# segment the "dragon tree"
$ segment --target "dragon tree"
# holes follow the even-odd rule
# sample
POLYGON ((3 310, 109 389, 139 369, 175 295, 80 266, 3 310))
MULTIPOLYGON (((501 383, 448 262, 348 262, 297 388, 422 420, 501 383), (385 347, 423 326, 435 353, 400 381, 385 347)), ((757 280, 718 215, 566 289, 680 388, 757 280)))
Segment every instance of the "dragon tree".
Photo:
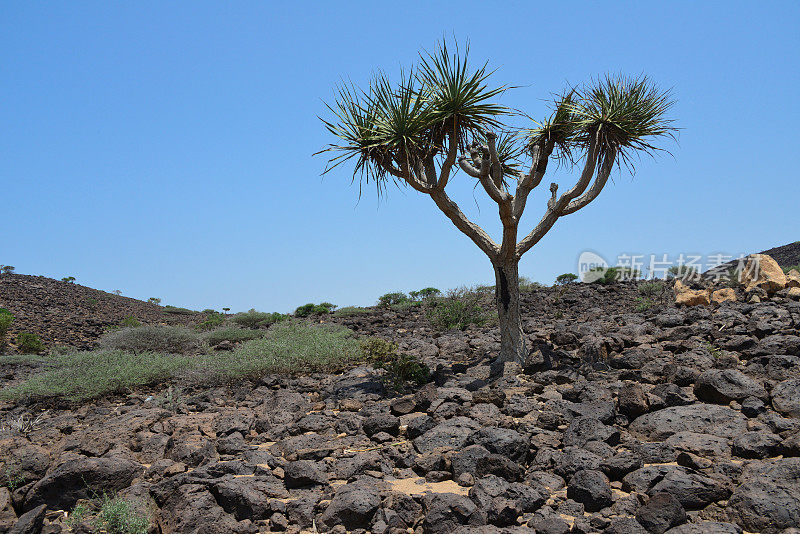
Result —
POLYGON ((418 64, 400 74, 399 82, 392 82, 384 72, 375 75, 366 89, 347 84, 339 85, 334 102, 326 105, 333 116, 322 119, 328 131, 339 139, 322 150, 331 154, 325 173, 345 162, 354 164, 353 178, 363 183, 375 182, 380 193, 388 183, 409 187, 429 197, 459 231, 466 235, 489 258, 496 276, 495 298, 501 335, 500 361, 523 362, 528 353, 520 312, 518 265, 521 257, 547 234, 559 218, 576 213, 599 197, 616 166, 632 170, 635 156, 655 153, 657 139, 673 136, 672 121, 665 116, 673 103, 669 90, 662 90, 645 76, 608 75, 579 86, 571 87, 553 99, 550 117, 529 127, 508 124, 527 115, 496 103, 508 86, 491 86, 487 63, 471 69, 468 62, 468 47, 451 54, 442 42, 431 52, 420 52, 418 64), (447 193, 447 186, 459 170, 469 179, 477 181, 498 208, 502 231, 499 242, 467 217, 447 193), (543 215, 531 230, 519 226, 531 193, 541 184, 551 159, 577 170, 574 185, 560 193, 558 184, 552 182, 542 198, 543 215))

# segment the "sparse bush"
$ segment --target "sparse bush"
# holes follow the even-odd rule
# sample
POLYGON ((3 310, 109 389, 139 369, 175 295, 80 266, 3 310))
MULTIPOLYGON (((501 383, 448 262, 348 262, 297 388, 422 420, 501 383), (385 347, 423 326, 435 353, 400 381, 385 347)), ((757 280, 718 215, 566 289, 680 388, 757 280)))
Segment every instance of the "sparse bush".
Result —
POLYGON ((578 279, 578 275, 571 273, 565 273, 558 276, 554 282, 558 285, 565 285, 575 283, 578 279))
POLYGON ((74 283, 76 280, 77 279, 73 276, 69 276, 61 279, 62 282, 70 283, 74 283))
POLYGON ((378 301, 378 305, 382 307, 391 307, 391 306, 407 302, 410 300, 409 296, 402 292, 391 292, 381 296, 378 301))
POLYGON ((48 369, 32 376, 24 382, 4 389, 0 392, 0 398, 8 400, 18 400, 22 398, 39 398, 62 397, 72 401, 83 401, 104 395, 158 383, 175 376, 178 372, 186 370, 195 365, 196 358, 180 355, 151 352, 134 353, 117 350, 100 349, 87 352, 75 352, 52 357, 48 369))
POLYGON ((527 277, 522 276, 518 278, 519 282, 519 288, 521 292, 529 292, 538 289, 544 288, 545 286, 538 282, 534 281, 527 277))
POLYGON ((2 272, 2 274, 13 274, 15 270, 14 266, 7 265, 3 265, 1 266, 0 267, 0 272, 2 272))
POLYGON ((97 307, 98 304, 98 300, 94 298, 87 298, 85 302, 88 307, 93 309, 97 307))
POLYGON ((93 506, 82 503, 78 504, 73 510, 68 521, 69 526, 74 528, 91 518, 91 522, 98 532, 104 532, 110 534, 147 534, 150 524, 150 520, 142 505, 137 505, 118 497, 111 497, 103 493, 103 497, 95 497, 93 506), (93 518, 93 509, 97 511, 93 518))
POLYGON ((635 310, 640 313, 648 310, 654 306, 655 304, 651 299, 647 298, 636 298, 636 305, 635 310))
POLYGON ((442 293, 439 289, 432 287, 427 287, 417 291, 410 291, 409 296, 412 301, 418 301, 426 299, 432 297, 438 296, 442 293))
POLYGON ((349 307, 344 307, 337 310, 332 314, 336 317, 348 317, 353 316, 364 315, 370 313, 370 310, 362 307, 348 306, 349 307))
POLYGON ((120 322, 120 327, 125 328, 133 328, 142 326, 142 324, 136 317, 132 316, 128 316, 120 322))
POLYGON ((602 285, 606 285, 616 283, 622 281, 629 281, 638 279, 641 275, 640 271, 626 266, 618 266, 609 268, 597 267, 591 270, 595 272, 602 272, 602 276, 593 281, 602 285))
POLYGON ((197 327, 198 330, 203 331, 208 331, 213 330, 217 328, 223 324, 225 320, 225 316, 221 313, 212 310, 209 312, 203 312, 207 314, 207 319, 199 324, 197 327))
POLYGON ((466 329, 470 324, 483 325, 488 321, 488 314, 482 306, 483 295, 479 292, 465 288, 459 288, 448 292, 447 296, 432 300, 428 309, 427 316, 432 325, 439 330, 447 330, 456 328, 462 330, 466 329))
POLYGON ((121 350, 135 353, 154 352, 164 352, 172 354, 188 354, 198 352, 204 345, 199 335, 194 331, 186 327, 166 326, 139 326, 141 327, 126 328, 106 333, 100 340, 100 347, 109 350, 121 350))
POLYGON ((0 486, 6 487, 12 492, 26 483, 26 478, 22 471, 22 467, 18 459, 12 458, 7 458, 2 461, 2 470, 0 476, 0 486))
POLYGON ((665 287, 663 282, 656 281, 652 281, 643 283, 638 286, 637 291, 646 298, 653 299, 661 295, 665 287))
POLYGON ((6 340, 9 328, 13 321, 14 317, 8 310, 4 308, 0 308, 0 352, 5 346, 6 340))
POLYGON ((275 323, 286 319, 286 315, 275 312, 274 313, 260 312, 252 309, 246 312, 237 313, 233 318, 233 322, 243 327, 252 329, 265 328, 275 323))
POLYGON ((262 330, 252 329, 247 329, 231 327, 212 331, 205 336, 209 345, 213 346, 225 341, 229 341, 233 343, 237 343, 259 338, 263 337, 266 333, 262 330))
POLYGON ((44 349, 44 345, 43 343, 37 334, 25 332, 20 332, 17 337, 17 350, 23 354, 36 354, 41 353, 44 349))
POLYGON ((667 271, 666 276, 667 280, 672 280, 677 279, 685 281, 688 280, 693 280, 699 277, 699 271, 697 267, 684 265, 673 265, 667 271))
POLYGON ((406 387, 410 383, 420 385, 427 382, 430 372, 428 368, 415 356, 403 353, 399 353, 397 344, 378 337, 369 337, 361 340, 361 349, 366 359, 377 369, 382 369, 384 373, 381 378, 386 387, 395 391, 404 392, 406 387))
POLYGON ((201 368, 221 379, 256 378, 268 373, 283 372, 335 371, 361 358, 362 353, 360 347, 351 330, 337 325, 325 324, 310 325, 299 321, 287 321, 274 325, 264 338, 244 342, 233 351, 218 351, 201 357, 201 368))
POLYGON ((160 305, 160 304, 162 300, 161 298, 154 297, 150 297, 148 300, 149 303, 156 305, 160 305))
POLYGON ((213 309, 208 308, 203 310, 202 311, 201 313, 214 315, 212 314, 216 314, 220 313, 213 309))
POLYGON ((192 310, 185 308, 173 306, 169 305, 164 306, 164 311, 167 313, 181 315, 189 315, 197 313, 192 310))
POLYGON ((328 302, 317 305, 312 303, 308 303, 297 308, 295 311, 294 315, 301 318, 308 317, 312 315, 322 315, 331 313, 336 306, 328 302))

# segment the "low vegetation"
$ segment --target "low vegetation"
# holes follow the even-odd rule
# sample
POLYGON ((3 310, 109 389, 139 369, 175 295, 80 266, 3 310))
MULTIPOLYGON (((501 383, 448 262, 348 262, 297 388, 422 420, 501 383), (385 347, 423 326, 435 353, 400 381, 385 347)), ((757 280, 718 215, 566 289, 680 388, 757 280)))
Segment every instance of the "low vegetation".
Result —
POLYGON ((278 313, 272 313, 256 311, 255 309, 248 310, 250 311, 238 313, 232 317, 233 322, 242 327, 251 329, 266 328, 278 322, 285 320, 288 316, 278 313))
POLYGON ((399 353, 397 344, 377 337, 370 337, 361 341, 361 349, 368 362, 372 364, 374 368, 383 370, 381 377, 383 383, 386 388, 395 392, 404 393, 409 386, 418 386, 424 384, 428 381, 430 374, 430 369, 415 356, 405 353, 399 353))
POLYGON ((180 315, 191 315, 196 313, 195 311, 185 308, 173 306, 169 305, 164 306, 164 310, 166 313, 180 315))
POLYGON ((18 334, 16 342, 18 351, 23 354, 38 354, 44 351, 44 345, 43 343, 37 334, 26 332, 22 332, 18 334))
POLYGON ((347 317, 363 315, 369 314, 370 310, 366 308, 362 307, 351 306, 347 306, 339 309, 333 312, 333 316, 338 317, 347 317))
POLYGON ((534 290, 544 288, 545 286, 538 282, 534 281, 527 277, 521 276, 519 279, 519 286, 520 292, 530 292, 534 290))
POLYGON ((382 307, 389 307, 400 304, 405 303, 410 301, 411 299, 406 293, 402 292, 391 292, 383 295, 378 299, 378 305, 382 307))
POLYGON ((132 503, 120 497, 113 497, 103 493, 102 497, 96 497, 89 503, 82 502, 76 505, 69 515, 68 524, 71 528, 77 528, 80 524, 88 525, 96 531, 111 534, 147 534, 150 524, 150 520, 147 514, 142 510, 143 506, 132 503))
POLYGON ((232 343, 238 343, 260 338, 265 335, 265 331, 257 329, 245 329, 237 327, 230 327, 215 330, 207 333, 205 338, 210 346, 214 346, 224 341, 228 341, 232 343))
POLYGON ((697 267, 685 265, 673 265, 667 271, 666 276, 667 280, 672 280, 677 279, 686 281, 695 279, 699 277, 699 271, 697 267))
POLYGON ((125 328, 109 332, 102 336, 99 342, 102 348, 108 350, 119 350, 133 353, 152 352, 163 352, 173 354, 191 354, 202 350, 204 344, 199 334, 195 331, 187 327, 165 326, 139 326, 141 327, 125 328))
POLYGON ((308 303, 297 308, 294 313, 295 317, 305 318, 314 315, 325 315, 330 313, 336 309, 336 305, 328 302, 324 302, 319 304, 308 303))
POLYGON ((490 315, 484 308, 485 294, 478 290, 467 288, 459 288, 448 292, 447 296, 431 300, 427 310, 427 316, 432 325, 439 330, 446 330, 455 329, 464 330, 470 325, 483 325, 487 323, 490 315))
POLYGON ((14 319, 13 314, 4 308, 0 308, 0 352, 5 347, 8 331, 14 319))
POLYGON ((574 283, 578 280, 578 275, 571 273, 565 273, 556 277, 555 281, 556 285, 565 285, 569 284, 574 283))

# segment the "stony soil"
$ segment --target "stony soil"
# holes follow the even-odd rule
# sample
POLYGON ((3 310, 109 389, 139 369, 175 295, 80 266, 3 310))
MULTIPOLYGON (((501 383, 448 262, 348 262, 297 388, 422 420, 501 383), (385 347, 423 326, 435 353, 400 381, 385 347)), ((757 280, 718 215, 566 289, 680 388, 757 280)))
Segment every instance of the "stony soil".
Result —
MULTIPOLYGON (((404 533, 489 532, 590 533, 791 533, 800 520, 800 303, 778 297, 756 304, 729 301, 720 306, 679 309, 667 303, 642 313, 635 312, 636 283, 603 287, 576 285, 565 290, 541 289, 524 296, 525 327, 534 348, 525 366, 491 366, 499 338, 492 327, 436 333, 417 309, 404 312, 373 310, 369 315, 335 319, 360 333, 396 340, 402 350, 421 356, 435 371, 429 384, 405 395, 388 394, 373 369, 359 366, 337 375, 275 376, 253 383, 167 394, 163 390, 145 391, 70 408, 7 404, 0 406, 0 420, 37 419, 32 432, 5 431, 0 438, 0 458, 16 470, 14 490, 0 489, 0 533, 14 524, 32 526, 15 532, 69 532, 64 513, 96 492, 117 491, 152 513, 152 533, 344 532, 404 533)), ((92 532, 89 524, 75 526, 75 532, 92 532)))
POLYGON ((47 277, 16 274, 2 274, 0 278, 0 308, 6 308, 16 317, 10 328, 9 339, 13 351, 13 342, 18 332, 28 332, 38 334, 47 348, 63 345, 84 349, 92 348, 108 327, 117 326, 126 318, 131 316, 145 324, 192 324, 198 322, 199 314, 183 315, 168 313, 161 306, 75 284, 58 281, 47 277))

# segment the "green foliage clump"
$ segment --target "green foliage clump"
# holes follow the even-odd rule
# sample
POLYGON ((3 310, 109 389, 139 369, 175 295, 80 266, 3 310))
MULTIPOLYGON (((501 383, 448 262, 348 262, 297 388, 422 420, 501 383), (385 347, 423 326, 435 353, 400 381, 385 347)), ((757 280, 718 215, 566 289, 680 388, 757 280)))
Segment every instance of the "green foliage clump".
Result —
POLYGON ((253 309, 248 310, 250 311, 238 313, 233 317, 233 322, 240 326, 251 329, 264 328, 268 327, 273 324, 284 320, 288 316, 275 312, 271 313, 265 312, 260 312, 253 309))
POLYGON ((160 305, 162 299, 157 297, 150 297, 148 300, 149 303, 156 305, 160 305))
POLYGON ((201 322, 197 327, 199 331, 208 331, 213 330, 217 328, 223 324, 225 320, 225 315, 213 310, 205 311, 202 313, 206 313, 207 317, 205 321, 201 322))
POLYGON ((643 296, 649 299, 653 299, 661 295, 665 288, 664 283, 659 281, 652 281, 643 283, 638 286, 637 291, 643 296))
POLYGON ((597 267, 591 270, 594 272, 602 272, 601 276, 593 282, 603 285, 607 285, 623 281, 629 281, 638 279, 641 275, 639 270, 624 266, 618 266, 609 268, 597 267))
POLYGON ((44 349, 44 345, 43 343, 37 334, 25 332, 20 332, 17 337, 17 350, 23 354, 36 354, 41 353, 44 349))
POLYGON ((0 487, 7 487, 12 492, 26 483, 26 478, 22 471, 21 463, 15 458, 8 458, 3 460, 2 470, 0 472, 0 487))
POLYGON ((208 374, 223 380, 246 378, 257 378, 269 373, 283 372, 294 373, 317 371, 335 371, 361 359, 361 349, 351 330, 337 325, 325 324, 309 324, 298 321, 285 321, 270 328, 267 336, 242 343, 233 351, 219 351, 202 356, 199 364, 208 374))
POLYGON ((164 310, 166 313, 180 315, 190 315, 196 313, 195 311, 185 308, 173 306, 169 305, 164 306, 164 310))
POLYGON ((578 280, 578 275, 571 273, 565 273, 556 277, 555 283, 558 285, 565 285, 573 283, 578 280))
POLYGON ((0 308, 0 350, 4 349, 9 328, 13 321, 15 317, 8 310, 4 308, 0 308))
POLYGON ((84 401, 112 393, 127 391, 133 388, 156 384, 192 367, 195 361, 193 357, 157 352, 144 352, 136 353, 119 350, 98 349, 93 351, 68 353, 51 357, 47 370, 32 376, 22 383, 7 387, 0 392, 0 398, 8 400, 18 400, 22 398, 43 398, 60 397, 73 401, 84 401))
POLYGON ((2 272, 2 274, 7 274, 5 275, 13 274, 15 270, 15 266, 5 265, 0 265, 0 272, 2 272))
POLYGON ((417 291, 409 291, 409 297, 414 301, 418 301, 438 296, 442 293, 439 289, 432 287, 427 287, 417 291))
POLYGON ((527 277, 523 276, 518 278, 519 288, 520 292, 530 292, 534 290, 543 288, 544 287, 541 283, 534 281, 527 277))
POLYGON ((301 318, 308 317, 312 315, 323 315, 331 313, 336 307, 335 305, 327 302, 322 303, 317 305, 312 303, 308 303, 297 308, 295 311, 294 315, 301 318))
POLYGON ((783 268, 784 273, 787 274, 791 271, 794 270, 800 272, 800 264, 798 265, 796 265, 783 268))
POLYGON ((97 517, 99 525, 104 531, 110 534, 147 534, 150 523, 149 518, 138 510, 136 506, 125 500, 119 497, 112 498, 106 495, 101 498, 100 511, 97 517))
POLYGON ((430 369, 415 356, 404 353, 398 353, 398 344, 376 337, 370 337, 361 340, 361 349, 364 355, 374 368, 383 370, 384 372, 381 378, 385 386, 389 389, 403 393, 409 384, 422 385, 428 381, 430 374, 430 369))
POLYGON ((635 310, 641 313, 647 311, 655 305, 654 301, 648 298, 637 298, 636 303, 635 310))
POLYGON ((153 352, 164 352, 172 354, 187 354, 197 352, 203 348, 204 344, 198 333, 186 327, 168 326, 148 326, 137 327, 120 329, 106 333, 100 339, 99 343, 102 348, 109 350, 120 350, 134 353, 153 352))
POLYGON ((699 271, 697 267, 684 265, 673 265, 667 271, 666 276, 667 280, 672 280, 676 279, 683 280, 692 280, 699 277, 699 271))
POLYGON ((470 324, 483 325, 488 321, 488 314, 481 304, 485 296, 480 292, 466 288, 451 290, 445 297, 434 299, 428 308, 427 316, 432 325, 439 330, 447 330, 454 329, 465 330, 470 324))
POLYGON ((214 346, 224 341, 228 341, 235 343, 247 341, 263 337, 266 333, 262 330, 254 329, 246 329, 234 327, 211 331, 206 335, 206 339, 209 345, 214 346))
POLYGON ((369 314, 370 310, 366 308, 353 306, 348 306, 339 309, 332 313, 336 317, 348 317, 369 314))
POLYGON ((142 324, 136 317, 132 316, 128 316, 120 322, 120 327, 125 328, 133 328, 142 326, 142 324))
POLYGON ((61 279, 62 282, 70 283, 74 283, 76 280, 77 279, 73 276, 69 276, 61 279))
POLYGON ((378 305, 382 307, 390 307, 399 304, 405 303, 411 301, 410 297, 406 294, 402 292, 391 292, 381 296, 378 301, 378 305))

